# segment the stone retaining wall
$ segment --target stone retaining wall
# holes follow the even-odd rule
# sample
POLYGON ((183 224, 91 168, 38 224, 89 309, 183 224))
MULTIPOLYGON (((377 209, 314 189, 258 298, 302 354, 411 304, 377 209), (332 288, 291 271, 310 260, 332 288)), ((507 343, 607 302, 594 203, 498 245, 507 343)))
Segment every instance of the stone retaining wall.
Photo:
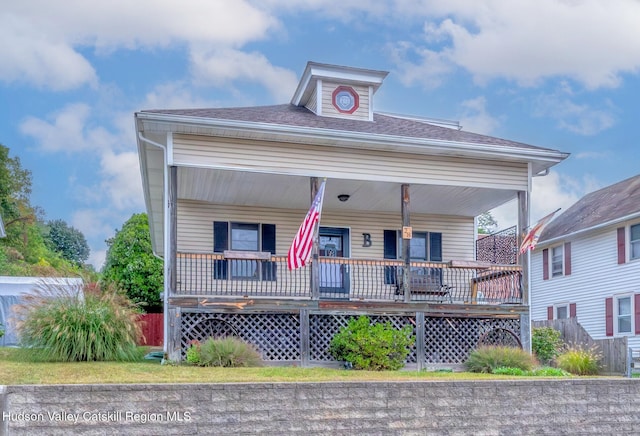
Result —
POLYGON ((68 434, 96 435, 111 434, 143 435, 158 434, 271 434, 280 436, 292 434, 341 435, 530 435, 597 434, 636 435, 640 433, 640 379, 606 378, 590 379, 573 379, 474 381, 341 382, 312 383, 110 385, 56 385, 0 386, 1 435, 68 434))

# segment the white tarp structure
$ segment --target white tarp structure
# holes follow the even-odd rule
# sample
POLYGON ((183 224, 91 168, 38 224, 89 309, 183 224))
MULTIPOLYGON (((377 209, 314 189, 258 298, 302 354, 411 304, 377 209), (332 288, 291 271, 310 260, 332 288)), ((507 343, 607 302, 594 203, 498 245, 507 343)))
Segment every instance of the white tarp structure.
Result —
POLYGON ((22 295, 26 293, 31 293, 35 290, 44 286, 59 286, 68 287, 71 289, 82 289, 83 280, 79 278, 62 278, 40 277, 18 277, 0 276, 0 321, 5 331, 4 337, 0 338, 0 346, 10 346, 18 344, 18 339, 12 321, 13 312, 12 306, 21 302, 22 295))

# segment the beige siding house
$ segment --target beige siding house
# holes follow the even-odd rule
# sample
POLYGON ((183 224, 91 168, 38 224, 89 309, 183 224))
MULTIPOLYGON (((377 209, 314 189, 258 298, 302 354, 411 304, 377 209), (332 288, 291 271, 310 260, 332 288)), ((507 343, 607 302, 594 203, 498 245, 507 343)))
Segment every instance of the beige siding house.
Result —
POLYGON ((387 72, 308 62, 290 104, 244 108, 144 110, 135 114, 144 190, 155 252, 165 260, 165 350, 172 359, 181 359, 191 341, 230 333, 255 344, 270 364, 337 365, 327 351, 332 336, 352 317, 366 313, 378 321, 390 321, 397 326, 412 324, 418 340, 406 364, 418 368, 459 364, 480 341, 512 340, 528 348, 529 314, 526 265, 495 265, 475 261, 475 216, 511 200, 518 199, 520 228, 527 227, 530 179, 568 157, 562 152, 463 131, 456 123, 374 112, 374 97, 387 72), (310 264, 290 271, 286 261, 287 251, 322 181, 326 181, 322 214, 310 264))

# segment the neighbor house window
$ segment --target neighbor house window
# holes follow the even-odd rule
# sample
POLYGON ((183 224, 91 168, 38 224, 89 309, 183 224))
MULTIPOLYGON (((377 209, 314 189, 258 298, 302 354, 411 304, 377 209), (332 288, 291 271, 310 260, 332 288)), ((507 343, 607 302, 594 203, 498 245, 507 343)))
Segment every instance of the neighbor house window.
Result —
POLYGON ((616 305, 617 333, 632 333, 632 301, 630 296, 626 296, 624 297, 618 297, 616 300, 616 305))
POLYGON ((640 224, 630 226, 630 259, 640 259, 640 224))
POLYGON ((561 276, 563 275, 563 260, 564 254, 563 245, 551 248, 552 259, 551 257, 551 273, 552 277, 561 276))
POLYGON ((556 319, 567 319, 569 316, 568 306, 566 305, 559 305, 557 306, 556 307, 556 319))

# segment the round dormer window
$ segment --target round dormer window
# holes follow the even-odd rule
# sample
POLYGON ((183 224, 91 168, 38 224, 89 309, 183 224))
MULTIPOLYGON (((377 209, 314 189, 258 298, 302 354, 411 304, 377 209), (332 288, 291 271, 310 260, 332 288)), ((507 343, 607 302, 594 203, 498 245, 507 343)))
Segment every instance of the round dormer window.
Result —
POLYGON ((359 106, 359 96, 353 88, 345 86, 338 86, 334 91, 332 95, 332 101, 333 105, 338 111, 342 113, 346 113, 350 114, 357 110, 359 106))

